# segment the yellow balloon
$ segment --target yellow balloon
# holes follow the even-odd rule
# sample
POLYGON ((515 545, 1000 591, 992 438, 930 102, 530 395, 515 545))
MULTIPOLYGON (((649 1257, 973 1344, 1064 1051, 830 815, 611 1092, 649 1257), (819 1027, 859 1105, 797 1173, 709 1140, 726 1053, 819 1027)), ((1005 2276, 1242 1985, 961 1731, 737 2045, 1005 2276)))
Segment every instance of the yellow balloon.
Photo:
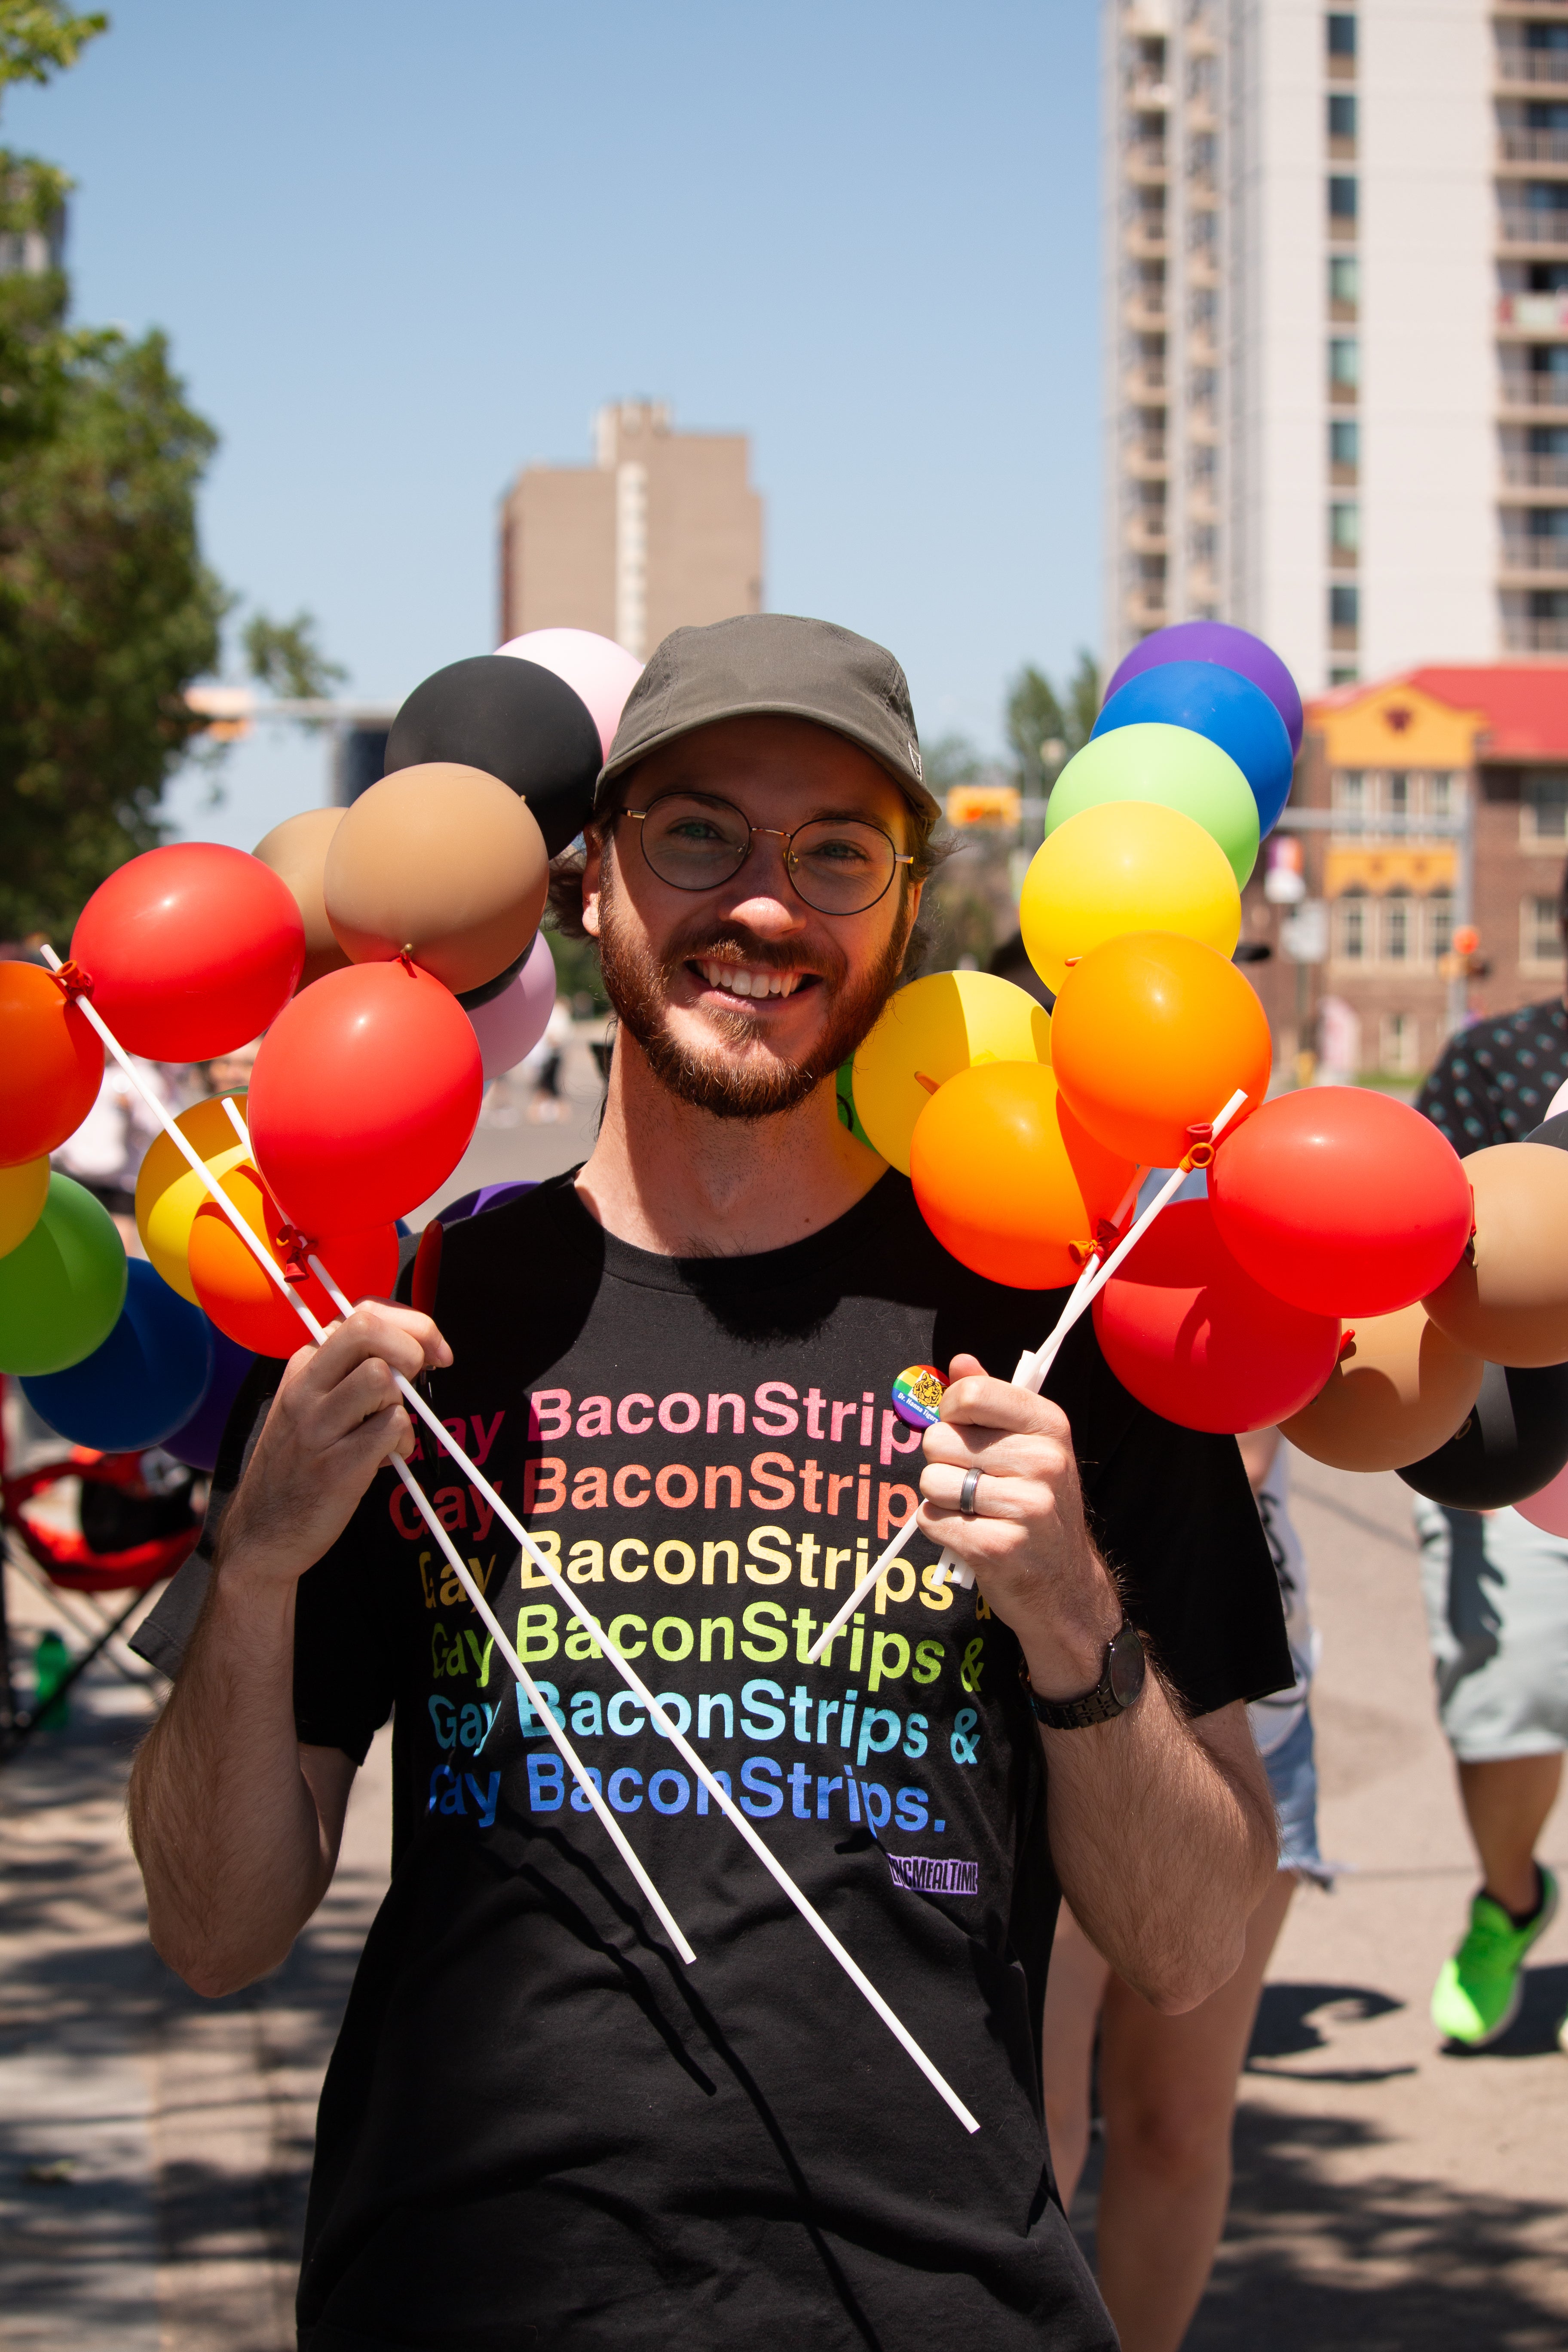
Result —
MULTIPOLYGON (((194 1305, 199 1304, 189 1271, 188 1257, 191 1227, 198 1209, 211 1196, 166 1134, 160 1133, 149 1149, 139 1173, 135 1195, 136 1224, 148 1258, 162 1278, 194 1305)), ((224 1096, 205 1099, 179 1115, 175 1123, 216 1180, 249 1158, 222 1108, 224 1096)), ((245 1093, 229 1096, 244 1114, 245 1093)))
POLYGON ((0 1257, 9 1254, 27 1237, 39 1219, 47 1198, 50 1172, 47 1155, 0 1169, 0 1257))
POLYGON ((938 1087, 964 1069, 987 1062, 1026 1062, 1049 1065, 1051 1021, 1043 1005, 1015 983, 985 972, 959 971, 928 975, 901 989, 891 999, 854 1057, 852 1087, 855 1109, 874 1149, 902 1173, 909 1174, 910 1139, 917 1120, 938 1087))
POLYGON ((1030 961, 1049 989, 1059 992, 1069 964, 1112 938, 1138 930, 1171 931, 1199 940, 1228 959, 1237 947, 1241 923, 1240 895, 1233 869, 1219 844, 1190 816, 1155 802, 1101 803, 1067 819, 1046 841, 1029 866, 1020 901, 1020 928, 1030 961))

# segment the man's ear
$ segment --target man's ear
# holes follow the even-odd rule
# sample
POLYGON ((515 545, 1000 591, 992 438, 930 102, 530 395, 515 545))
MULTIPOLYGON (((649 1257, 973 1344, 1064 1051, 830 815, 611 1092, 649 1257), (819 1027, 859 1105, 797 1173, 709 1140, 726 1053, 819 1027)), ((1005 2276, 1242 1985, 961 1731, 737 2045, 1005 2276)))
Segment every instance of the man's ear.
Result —
POLYGON ((600 936, 599 905, 601 891, 603 862, 607 841, 596 826, 584 826, 584 835, 585 860, 582 877, 582 918, 584 933, 596 940, 600 936))

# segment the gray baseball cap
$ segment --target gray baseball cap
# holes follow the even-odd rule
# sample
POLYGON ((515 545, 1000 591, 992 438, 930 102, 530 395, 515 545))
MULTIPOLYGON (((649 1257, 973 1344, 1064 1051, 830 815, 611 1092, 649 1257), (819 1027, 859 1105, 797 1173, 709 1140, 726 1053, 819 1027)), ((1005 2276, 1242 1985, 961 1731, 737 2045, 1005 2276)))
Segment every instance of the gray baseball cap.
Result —
POLYGON ((840 626, 818 619, 768 614, 740 615, 713 624, 676 629, 658 645, 631 691, 595 791, 595 812, 606 806, 616 780, 650 753, 683 735, 725 719, 754 714, 804 719, 837 732, 876 758, 914 806, 940 817, 941 805, 925 783, 907 680, 900 665, 886 649, 840 626))

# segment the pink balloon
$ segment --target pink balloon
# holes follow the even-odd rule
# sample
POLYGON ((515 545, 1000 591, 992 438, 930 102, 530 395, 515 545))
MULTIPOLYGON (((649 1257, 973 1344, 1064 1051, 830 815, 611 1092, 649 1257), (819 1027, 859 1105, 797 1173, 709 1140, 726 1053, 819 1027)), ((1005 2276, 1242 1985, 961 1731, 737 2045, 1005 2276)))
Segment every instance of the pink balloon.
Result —
POLYGON ((1556 1538, 1568 1539, 1568 1466, 1535 1495, 1515 1504, 1514 1508, 1533 1526, 1556 1538))
POLYGON ((544 1034, 557 994, 555 966, 546 936, 541 932, 515 981, 489 1001, 468 1012, 480 1048, 486 1083, 516 1066, 544 1034))
POLYGON ((643 667, 618 644, 595 633, 574 628, 554 627, 532 631, 511 640, 497 649, 501 654, 529 660, 556 675, 580 697, 595 723, 606 760, 626 698, 643 667))

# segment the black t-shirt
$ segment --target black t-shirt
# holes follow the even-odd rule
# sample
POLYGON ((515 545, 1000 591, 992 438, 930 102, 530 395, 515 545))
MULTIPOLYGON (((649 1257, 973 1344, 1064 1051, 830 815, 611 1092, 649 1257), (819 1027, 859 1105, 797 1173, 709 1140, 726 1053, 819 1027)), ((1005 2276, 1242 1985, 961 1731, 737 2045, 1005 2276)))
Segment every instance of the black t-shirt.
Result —
MULTIPOLYGON (((814 1633, 915 1499, 921 1445, 888 1403, 899 1370, 968 1349, 1002 1375, 1048 1329, 1060 1297, 1005 1290, 965 1273, 930 1236, 904 1180, 889 1173, 843 1219, 804 1242, 759 1257, 668 1261, 606 1236, 564 1180, 447 1229, 436 1310, 456 1361, 429 1381, 433 1405, 521 1515, 982 2123, 967 2137, 576 1625, 426 1433, 415 1470, 698 1952, 680 1964, 390 1473, 378 1475, 347 1533, 300 1587, 294 1685, 299 1737, 358 1757, 395 1706, 394 1879, 366 1945, 323 2093, 299 2307, 309 2352, 405 2346, 481 2352, 533 2344, 585 2352, 761 2352, 761 2347, 1112 2347, 1115 2336, 1054 2197, 1042 2125, 1038 2032, 1058 1893, 1046 1837, 1043 1754, 1019 1682, 1017 1643, 973 1593, 931 1586, 935 1548, 920 1538, 822 1665, 803 1663, 814 1633)), ((1292 1675, 1271 1564, 1234 1441, 1185 1433, 1139 1408, 1109 1373, 1085 1318, 1048 1382, 1070 1417, 1094 1528, 1166 1674, 1198 1714, 1288 1685, 1292 1675)), ((206 1571, 195 1562, 142 1631, 145 1654, 174 1666, 206 1571)), ((230 1428, 229 1480, 250 1411, 230 1428)))

